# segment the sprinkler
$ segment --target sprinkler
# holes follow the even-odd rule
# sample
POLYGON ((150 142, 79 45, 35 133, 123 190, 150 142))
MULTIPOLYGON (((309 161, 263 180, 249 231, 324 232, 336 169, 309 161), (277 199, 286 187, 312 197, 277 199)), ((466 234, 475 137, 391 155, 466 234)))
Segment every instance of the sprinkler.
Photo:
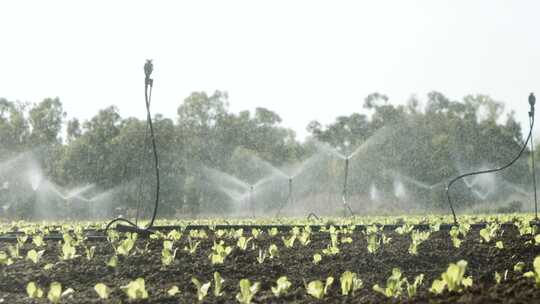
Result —
MULTIPOLYGON (((121 228, 128 231, 147 233, 151 232, 156 217, 159 204, 160 184, 160 180, 159 161, 156 144, 153 124, 150 109, 151 99, 153 84, 153 79, 149 77, 153 71, 153 64, 151 59, 147 59, 144 65, 145 80, 144 84, 145 90, 145 102, 147 113, 147 125, 150 131, 151 142, 154 159, 154 164, 156 179, 156 193, 153 213, 149 224, 144 228, 140 228, 136 223, 124 218, 116 218, 108 223, 105 229, 105 234, 106 234, 111 225, 116 222, 125 222, 131 226, 123 226, 117 225, 117 229, 121 228)), ((139 212, 137 209, 137 215, 139 212)))
POLYGON ((254 204, 253 199, 254 185, 250 185, 249 196, 249 205, 250 211, 252 215, 253 217, 254 215, 254 204))
POLYGON ((342 194, 342 200, 345 210, 346 213, 347 209, 351 216, 354 216, 354 213, 348 203, 348 192, 347 192, 349 164, 349 158, 348 156, 345 160, 344 178, 344 182, 342 194))
POLYGON ((453 206, 450 195, 450 189, 453 184, 457 181, 463 178, 470 176, 483 174, 487 173, 491 173, 503 170, 509 167, 515 163, 520 157, 526 148, 529 141, 531 145, 531 153, 532 173, 534 190, 535 206, 535 219, 538 224, 537 196, 536 191, 535 173, 534 160, 534 149, 532 135, 534 123, 534 115, 535 97, 533 93, 530 93, 528 100, 530 106, 529 117, 530 130, 525 142, 521 149, 515 158, 513 159, 507 164, 499 168, 492 169, 472 172, 460 175, 451 180, 450 181, 447 186, 446 189, 447 200, 453 216, 454 224, 458 225, 457 218, 453 206))
POLYGON ((279 217, 281 211, 286 204, 287 206, 287 203, 293 203, 293 177, 291 176, 289 176, 288 181, 289 188, 289 192, 287 197, 283 204, 280 206, 276 214, 276 217, 279 217))
MULTIPOLYGON (((539 220, 538 216, 537 197, 536 181, 535 174, 535 166, 534 151, 533 136, 530 136, 531 155, 532 175, 534 193, 535 213, 535 220, 538 225, 539 220)), ((534 123, 534 114, 535 108, 534 108, 536 100, 534 94, 535 93, 530 93, 528 100, 530 106, 529 117, 530 130, 531 134, 533 129, 534 123)))

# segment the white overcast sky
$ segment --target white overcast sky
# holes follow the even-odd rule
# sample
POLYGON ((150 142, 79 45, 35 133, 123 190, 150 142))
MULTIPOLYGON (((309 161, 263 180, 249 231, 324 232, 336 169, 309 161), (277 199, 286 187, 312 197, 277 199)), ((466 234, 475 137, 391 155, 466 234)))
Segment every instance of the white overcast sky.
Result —
POLYGON ((46 97, 60 97, 69 116, 87 119, 108 105, 117 105, 123 117, 132 116, 144 117, 143 68, 145 58, 153 58, 155 64, 153 110, 174 119, 180 102, 193 91, 228 90, 231 110, 236 112, 261 106, 276 111, 284 120, 283 125, 294 129, 302 139, 308 122, 315 119, 328 124, 337 116, 362 111, 363 98, 376 90, 387 95, 393 103, 402 103, 414 94, 423 99, 428 91, 437 90, 456 100, 470 93, 484 93, 506 103, 507 110, 514 109, 526 132, 527 95, 535 90, 540 96, 540 1, 313 1, 254 1, 72 1, 0 1, 0 98, 37 102, 46 97))

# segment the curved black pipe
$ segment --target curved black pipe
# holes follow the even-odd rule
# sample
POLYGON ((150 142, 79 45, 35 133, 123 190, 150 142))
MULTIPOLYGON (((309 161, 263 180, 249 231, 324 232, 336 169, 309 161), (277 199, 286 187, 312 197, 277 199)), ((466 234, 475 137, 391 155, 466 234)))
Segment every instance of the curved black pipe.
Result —
MULTIPOLYGON (((505 165, 501 167, 493 169, 477 171, 464 174, 458 176, 451 180, 448 184, 446 188, 446 192, 447 200, 451 210, 453 216, 454 224, 458 225, 456 214, 452 203, 449 190, 454 183, 462 178, 470 176, 483 174, 487 173, 491 173, 503 170, 514 164, 520 157, 526 148, 530 139, 532 145, 532 134, 534 123, 534 104, 535 99, 532 93, 529 97, 530 108, 529 115, 530 130, 525 142, 523 146, 517 155, 512 161, 505 165)), ((537 209, 536 204, 536 184, 534 185, 535 191, 535 210, 537 209)), ((535 173, 533 168, 533 180, 535 179, 534 175, 535 173)), ((534 159, 534 155, 530 156, 534 159)), ((536 213, 536 218, 538 218, 537 215, 536 213)))
MULTIPOLYGON (((105 235, 113 223, 120 222, 124 222, 134 227, 136 231, 145 232, 149 232, 153 226, 156 218, 159 205, 160 183, 159 160, 158 156, 152 119, 150 109, 151 97, 153 84, 153 80, 154 79, 150 78, 153 68, 152 60, 147 60, 144 66, 145 78, 145 101, 147 113, 147 121, 150 131, 152 147, 153 151, 155 168, 156 180, 156 192, 154 208, 152 216, 149 224, 144 228, 139 228, 137 224, 127 219, 123 218, 118 218, 113 220, 108 223, 105 229, 105 235)), ((138 215, 138 209, 137 212, 138 215)))

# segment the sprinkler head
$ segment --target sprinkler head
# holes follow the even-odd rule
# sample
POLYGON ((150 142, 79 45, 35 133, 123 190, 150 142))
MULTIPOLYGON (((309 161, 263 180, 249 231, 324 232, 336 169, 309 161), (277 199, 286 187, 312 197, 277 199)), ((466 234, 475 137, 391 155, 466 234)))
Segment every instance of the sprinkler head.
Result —
POLYGON ((528 96, 528 101, 531 107, 534 107, 536 99, 535 98, 534 93, 530 93, 529 98, 528 96))

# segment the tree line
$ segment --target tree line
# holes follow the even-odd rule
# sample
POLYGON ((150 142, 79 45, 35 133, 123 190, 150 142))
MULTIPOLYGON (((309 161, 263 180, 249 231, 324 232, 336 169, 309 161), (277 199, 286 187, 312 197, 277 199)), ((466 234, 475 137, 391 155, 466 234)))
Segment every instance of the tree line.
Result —
MULTIPOLYGON (((391 104, 386 95, 374 93, 359 101, 356 112, 338 117, 328 126, 314 120, 307 125, 308 137, 303 143, 297 139, 294 131, 282 126, 281 116, 269 109, 259 107, 254 111, 230 112, 227 92, 216 91, 211 94, 195 91, 180 104, 173 120, 157 113, 153 116, 162 178, 160 215, 214 213, 226 212, 231 209, 230 199, 205 173, 205 168, 212 168, 229 174, 249 183, 254 183, 269 174, 256 162, 246 161, 255 157, 278 168, 291 167, 319 154, 318 166, 306 168, 306 180, 312 179, 309 184, 299 188, 298 192, 339 193, 344 172, 341 160, 330 157, 320 150, 320 142, 346 156, 356 153, 351 159, 349 194, 353 201, 369 200, 375 186, 381 194, 380 200, 396 200, 396 178, 407 187, 409 194, 420 207, 445 209, 445 196, 436 186, 465 171, 503 165, 516 154, 525 141, 523 131, 512 112, 503 117, 504 104, 484 95, 469 95, 460 100, 452 100, 438 92, 429 92, 423 104, 415 97, 400 105, 391 104)), ((114 105, 103 109, 90 119, 82 121, 76 118, 68 120, 59 98, 48 98, 36 104, 0 99, 0 162, 6 162, 29 150, 36 157, 44 176, 60 187, 67 189, 87 184, 93 185, 95 194, 113 189, 125 189, 105 206, 110 210, 120 207, 134 209, 142 200, 146 209, 151 208, 154 185, 147 121, 132 117, 123 118, 114 105)), ((0 202, 11 206, 11 213, 22 218, 32 217, 36 197, 23 193, 25 178, 8 184, 13 175, 0 173, 0 202)), ((526 156, 497 178, 521 189, 529 187, 530 166, 526 156)), ((457 184, 455 196, 459 207, 471 206, 482 199, 466 183, 457 184)), ((285 187, 259 203, 264 210, 275 210, 285 194, 285 187)), ((498 188, 489 199, 506 195, 498 188)))

